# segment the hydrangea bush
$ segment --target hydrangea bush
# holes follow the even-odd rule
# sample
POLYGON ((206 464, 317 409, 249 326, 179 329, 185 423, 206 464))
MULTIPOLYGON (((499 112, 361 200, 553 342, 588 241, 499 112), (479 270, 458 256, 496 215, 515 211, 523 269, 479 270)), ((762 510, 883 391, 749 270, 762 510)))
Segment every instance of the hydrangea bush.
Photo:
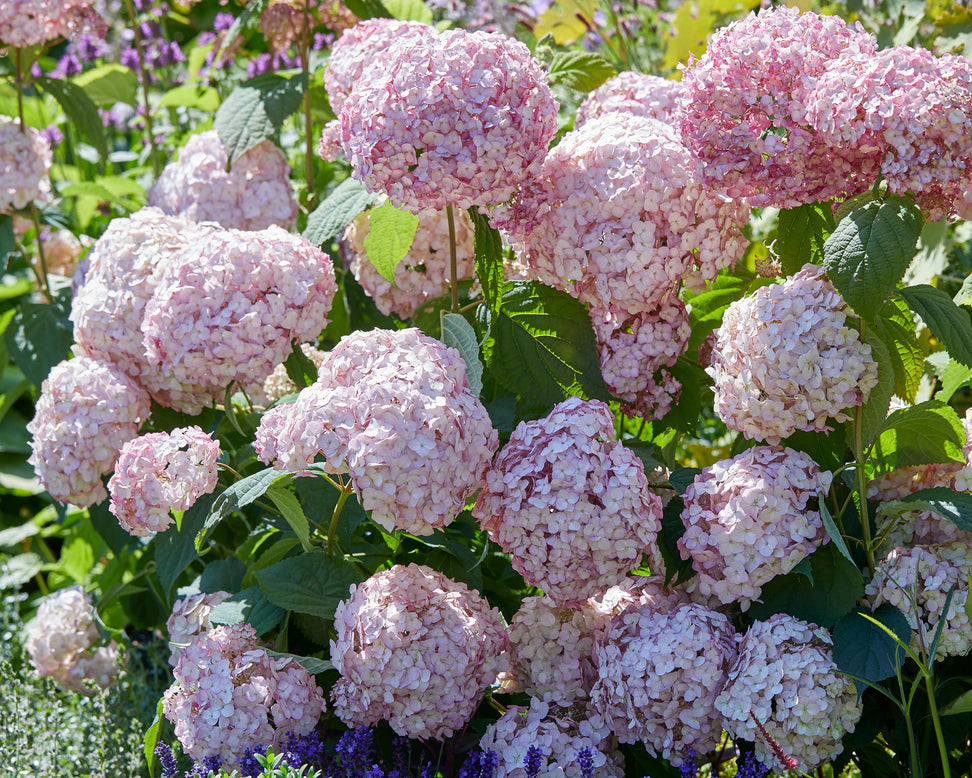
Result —
POLYGON ((969 594, 972 571, 972 228, 972 73, 953 12, 906 18, 859 7, 854 20, 786 7, 698 10, 679 2, 591 7, 577 0, 530 8, 489 2, 125 1, 122 12, 107 3, 17 0, 0 11, 0 546, 0 588, 19 588, 31 671, 82 693, 118 682, 121 658, 151 640, 169 652, 156 670, 167 687, 145 740, 144 774, 361 778, 626 778, 807 773, 888 776, 972 773, 969 594))

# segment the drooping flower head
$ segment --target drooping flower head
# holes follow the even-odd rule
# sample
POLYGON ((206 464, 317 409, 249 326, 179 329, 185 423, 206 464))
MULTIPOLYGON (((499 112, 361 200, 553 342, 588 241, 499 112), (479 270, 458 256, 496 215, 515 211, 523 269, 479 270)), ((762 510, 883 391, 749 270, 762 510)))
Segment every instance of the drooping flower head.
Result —
POLYGON ((372 725, 385 719, 397 734, 422 740, 447 738, 465 725, 504 665, 508 639, 500 614, 475 592, 423 565, 411 564, 379 572, 360 585, 351 587, 350 597, 337 605, 334 626, 338 638, 330 643, 331 660, 342 675, 331 691, 336 714, 350 726, 372 725))
POLYGON ((0 115, 0 214, 23 208, 38 198, 48 199, 50 195, 49 173, 53 159, 52 150, 47 140, 33 127, 22 127, 19 120, 0 115))

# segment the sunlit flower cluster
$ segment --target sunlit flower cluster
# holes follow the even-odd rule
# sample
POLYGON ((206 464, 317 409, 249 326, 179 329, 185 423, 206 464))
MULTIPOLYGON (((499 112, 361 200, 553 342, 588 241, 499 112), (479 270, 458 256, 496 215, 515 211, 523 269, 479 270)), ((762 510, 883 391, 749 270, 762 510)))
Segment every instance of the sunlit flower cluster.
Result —
POLYGON ((48 199, 50 195, 49 173, 53 160, 52 149, 47 141, 35 128, 22 126, 19 121, 5 116, 0 116, 0 214, 23 208, 39 198, 48 199))
POLYGON ((586 123, 604 114, 616 111, 657 120, 667 124, 674 124, 678 96, 681 90, 680 82, 652 75, 631 71, 625 71, 613 77, 588 95, 576 112, 573 129, 578 129, 586 123))

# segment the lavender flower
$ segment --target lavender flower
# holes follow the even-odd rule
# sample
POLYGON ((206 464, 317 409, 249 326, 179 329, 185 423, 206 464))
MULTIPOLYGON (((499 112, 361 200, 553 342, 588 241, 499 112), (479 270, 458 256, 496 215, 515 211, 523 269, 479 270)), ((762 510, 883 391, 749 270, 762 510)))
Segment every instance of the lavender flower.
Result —
POLYGON ((155 749, 155 754, 161 764, 162 772, 161 771, 162 778, 177 778, 178 774, 176 760, 172 751, 171 747, 166 744, 158 744, 155 749))
POLYGON ((528 778, 537 778, 544 764, 543 753, 541 749, 535 746, 529 746, 524 761, 524 767, 528 778))
POLYGON ((323 743, 319 734, 315 730, 305 735, 299 736, 291 732, 287 733, 287 739, 283 745, 282 752, 286 763, 295 769, 305 765, 317 767, 321 766, 324 754, 323 743))
POLYGON ((576 760, 581 770, 582 778, 594 778, 594 769, 593 756, 589 746, 584 746, 576 755, 576 760))
POLYGON ((350 730, 341 736, 336 748, 336 753, 340 758, 343 775, 350 778, 364 774, 369 764, 373 760, 374 744, 374 730, 368 726, 350 730))
MULTIPOLYGON (((475 750, 470 752, 463 763, 458 774, 458 778, 493 778, 498 762, 498 757, 495 751, 489 749, 485 751, 475 750)), ((584 778, 591 778, 585 775, 584 778)))
POLYGON ((757 758, 754 751, 749 751, 737 761, 737 769, 736 778, 764 778, 770 771, 769 767, 760 762, 757 758))
POLYGON ((695 750, 691 748, 687 750, 682 766, 679 768, 682 778, 694 778, 697 773, 696 759, 697 753, 695 750))

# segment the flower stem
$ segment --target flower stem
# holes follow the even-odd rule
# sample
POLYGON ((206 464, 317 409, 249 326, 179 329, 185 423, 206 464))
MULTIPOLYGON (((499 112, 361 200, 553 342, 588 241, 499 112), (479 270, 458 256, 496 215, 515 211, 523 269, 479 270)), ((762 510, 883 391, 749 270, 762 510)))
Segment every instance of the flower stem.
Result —
POLYGON ((328 532, 328 553, 332 555, 334 554, 337 523, 345 503, 353 490, 349 479, 348 484, 342 484, 339 496, 333 512, 328 532))
POLYGON ((458 288, 457 245, 453 206, 450 202, 446 208, 449 235, 450 257, 450 279, 452 302, 452 312, 456 313, 460 312, 458 288))
MULTIPOLYGON (((862 537, 870 576, 873 577, 875 569, 875 562, 874 549, 871 536, 867 504, 867 480, 864 467, 863 418, 863 405, 858 405, 855 412, 854 429, 854 454, 856 463, 855 470, 856 489, 858 493, 859 512, 861 525, 862 537)), ((865 339, 865 323, 861 321, 861 341, 865 339)))
POLYGON ((305 157, 308 207, 312 198, 313 188, 313 141, 311 131, 310 83, 309 62, 311 46, 310 5, 310 0, 305 0, 303 9, 300 42, 300 58, 306 86, 303 98, 305 129, 305 157))
POLYGON ((933 677, 931 672, 925 672, 924 676, 929 705, 930 712, 938 746, 940 757, 942 764, 942 772, 943 778, 950 778, 950 772, 947 749, 945 745, 935 697, 933 677))
POLYGON ((142 95, 145 112, 146 129, 148 136, 153 173, 157 179, 161 172, 161 167, 152 122, 148 90, 148 79, 144 57, 144 46, 135 8, 132 0, 124 0, 133 26, 134 38, 139 70, 139 79, 142 89, 142 95))
POLYGON ((30 207, 32 219, 35 228, 40 270, 38 275, 48 302, 54 301, 50 286, 49 281, 46 261, 41 234, 41 225, 38 211, 35 203, 31 202, 30 207))

